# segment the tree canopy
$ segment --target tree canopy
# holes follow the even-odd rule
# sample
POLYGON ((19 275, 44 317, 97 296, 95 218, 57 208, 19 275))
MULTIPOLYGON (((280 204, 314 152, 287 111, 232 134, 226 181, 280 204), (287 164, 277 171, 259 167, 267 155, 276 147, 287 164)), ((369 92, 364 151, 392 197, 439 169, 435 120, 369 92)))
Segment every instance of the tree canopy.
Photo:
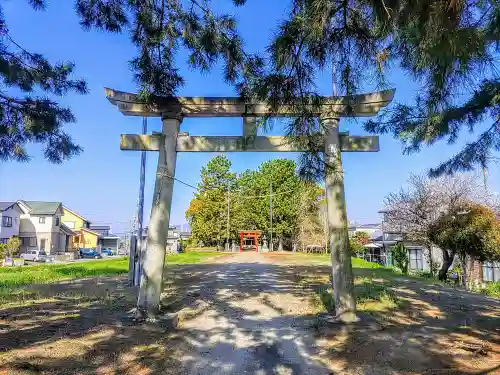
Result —
POLYGON ((276 159, 262 163, 256 171, 247 170, 237 176, 230 172, 231 162, 224 156, 217 156, 209 161, 207 166, 203 167, 201 173, 201 182, 186 214, 195 240, 207 243, 218 243, 227 237, 228 193, 229 186, 229 214, 230 238, 236 239, 240 230, 261 230, 269 238, 271 234, 270 211, 270 196, 272 188, 272 204, 273 220, 272 233, 275 240, 295 237, 300 220, 299 215, 307 208, 309 216, 319 216, 317 205, 323 193, 322 189, 317 185, 301 181, 296 173, 296 166, 293 161, 285 159, 276 159))
POLYGON ((469 202, 464 202, 456 207, 451 211, 441 215, 429 226, 428 233, 429 238, 437 245, 441 247, 449 250, 458 255, 462 266, 464 277, 466 274, 467 260, 470 259, 482 261, 494 261, 500 259, 500 219, 493 210, 485 206, 469 202))
MULTIPOLYGON (((266 100, 276 112, 281 105, 294 106, 299 114, 288 122, 287 135, 307 135, 301 139, 310 150, 300 158, 299 171, 305 176, 318 179, 324 177, 325 165, 314 138, 322 128, 321 122, 312 116, 311 108, 322 103, 316 79, 328 72, 332 79, 332 93, 336 95, 352 95, 367 89, 365 82, 377 87, 388 87, 387 76, 398 69, 419 85, 415 97, 407 103, 397 103, 366 123, 365 129, 374 133, 389 133, 401 140, 404 152, 410 153, 441 140, 454 144, 464 131, 477 133, 476 140, 467 144, 458 154, 430 171, 434 176, 486 166, 500 148, 499 100, 500 84, 494 61, 500 45, 500 4, 493 0, 476 1, 472 0, 389 0, 380 2, 363 0, 294 0, 284 6, 285 15, 264 53, 258 54, 247 51, 233 12, 247 0, 226 1, 222 13, 209 1, 152 0, 144 1, 116 0, 75 0, 76 10, 83 28, 128 33, 138 53, 130 64, 144 100, 174 95, 184 82, 176 58, 181 50, 187 52, 187 65, 205 73, 222 62, 224 79, 236 88, 243 98, 266 100)), ((72 79, 74 65, 70 63, 51 64, 41 54, 27 51, 9 35, 8 22, 2 16, 1 20, 1 74, 4 78, 0 102, 0 158, 25 161, 30 159, 25 146, 35 141, 45 145, 44 157, 53 162, 59 162, 79 153, 80 149, 63 130, 64 124, 75 121, 74 114, 43 94, 64 95, 70 92, 85 93, 87 88, 84 80, 72 79)), ((44 10, 45 0, 28 0, 34 9, 44 10)))
POLYGON ((224 156, 216 156, 207 163, 201 170, 201 181, 198 185, 198 190, 186 213, 187 218, 189 219, 191 228, 195 238, 199 241, 208 242, 220 242, 221 239, 226 237, 227 209, 227 192, 236 186, 236 174, 230 172, 231 162, 224 156))
POLYGON ((387 76, 397 69, 406 74, 420 86, 410 103, 399 103, 385 111, 376 119, 366 123, 366 130, 376 133, 389 133, 401 140, 404 152, 415 152, 444 138, 448 143, 456 142, 462 131, 477 132, 479 136, 455 156, 432 170, 431 175, 448 174, 481 166, 487 166, 493 152, 500 150, 499 99, 500 82, 495 69, 495 57, 499 47, 500 33, 500 4, 493 0, 390 0, 382 1, 356 0, 294 0, 283 5, 285 14, 264 54, 255 54, 244 50, 244 41, 239 34, 235 17, 229 14, 233 9, 228 5, 243 6, 247 0, 233 0, 225 4, 223 12, 217 12, 210 1, 183 1, 77 0, 77 10, 84 27, 102 29, 112 32, 129 32, 138 52, 131 65, 144 98, 154 99, 154 95, 173 95, 183 83, 175 58, 180 49, 187 49, 189 66, 207 72, 219 62, 223 63, 225 80, 236 87, 242 97, 266 100, 275 111, 283 104, 296 107, 298 115, 288 123, 287 135, 307 135, 303 139, 310 151, 300 159, 300 172, 312 178, 323 178, 325 165, 313 139, 323 125, 311 115, 311 107, 321 104, 316 80, 320 74, 330 73, 333 85, 333 95, 353 95, 366 89, 365 81, 374 86, 387 87, 387 76))
POLYGON ((388 231, 402 234, 403 240, 421 244, 429 250, 428 257, 429 263, 433 263, 430 250, 433 245, 441 248, 443 261, 439 274, 439 279, 445 279, 448 269, 453 263, 456 252, 447 247, 442 247, 432 240, 429 235, 431 227, 441 215, 447 215, 458 210, 467 202, 484 203, 494 211, 499 207, 499 203, 484 187, 479 184, 476 176, 469 174, 461 174, 454 176, 445 176, 435 179, 431 179, 421 175, 411 175, 408 181, 408 186, 388 195, 385 200, 384 217, 385 226, 388 231))
POLYGON ((350 249, 353 254, 361 253, 365 251, 366 250, 365 245, 367 245, 370 241, 370 237, 368 233, 361 231, 360 231, 353 233, 353 234, 349 239, 349 243, 350 249))
MULTIPOLYGON (((32 143, 39 143, 44 145, 44 156, 48 160, 57 164, 83 151, 63 129, 64 125, 75 121, 75 117, 69 108, 62 107, 52 97, 63 96, 70 92, 85 94, 87 90, 87 86, 84 80, 72 78, 74 64, 70 62, 51 63, 42 54, 24 49, 10 34, 7 21, 4 16, 0 4, 0 74, 1 78, 0 89, 0 160, 8 160, 27 161, 31 158, 26 149, 26 145, 32 143)), ((32 7, 37 10, 44 10, 46 2, 42 0, 29 0, 32 7)))

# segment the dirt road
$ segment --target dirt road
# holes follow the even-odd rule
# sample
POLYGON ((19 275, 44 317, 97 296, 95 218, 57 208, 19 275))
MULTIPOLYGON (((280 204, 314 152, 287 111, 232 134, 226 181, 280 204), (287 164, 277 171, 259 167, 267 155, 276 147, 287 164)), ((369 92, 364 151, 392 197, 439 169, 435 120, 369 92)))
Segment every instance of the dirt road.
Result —
POLYGON ((333 374, 337 375, 500 374, 500 304, 479 294, 466 293, 412 278, 400 278, 388 270, 355 269, 356 283, 378 299, 366 302, 362 313, 367 322, 352 327, 319 325, 317 316, 318 306, 314 291, 319 285, 328 284, 329 267, 308 258, 290 261, 285 255, 244 253, 225 256, 205 264, 171 265, 166 268, 163 310, 179 316, 179 328, 166 332, 146 331, 137 327, 125 327, 119 323, 124 311, 134 306, 136 291, 127 287, 125 278, 97 278, 33 287, 39 294, 37 300, 0 308, 0 374, 19 375, 91 375, 164 375, 244 374, 265 375, 333 374), (395 301, 386 299, 387 291, 393 293, 395 301))
MULTIPOLYGON (((315 340, 310 329, 315 320, 306 315, 310 309, 308 295, 293 283, 293 279, 280 277, 266 259, 254 253, 244 253, 233 257, 230 263, 220 268, 208 277, 202 288, 197 287, 187 294, 195 297, 196 301, 191 308, 181 309, 180 314, 185 346, 180 349, 184 354, 180 360, 185 363, 188 374, 326 374, 332 373, 315 356, 314 344, 315 340)), ((228 259, 221 259, 218 263, 227 263, 228 259)))

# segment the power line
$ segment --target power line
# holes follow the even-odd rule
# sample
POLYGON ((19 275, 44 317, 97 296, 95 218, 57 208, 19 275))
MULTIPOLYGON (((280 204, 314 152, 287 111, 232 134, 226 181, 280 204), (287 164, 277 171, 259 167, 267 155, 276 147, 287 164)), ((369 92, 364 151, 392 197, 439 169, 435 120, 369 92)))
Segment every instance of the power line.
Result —
MULTIPOLYGON (((270 195, 274 196, 287 194, 292 192, 296 192, 296 190, 290 190, 282 192, 262 195, 250 196, 241 195, 238 197, 246 199, 265 198, 272 196, 270 195)), ((175 177, 168 175, 165 174, 165 176, 174 180, 197 191, 201 193, 200 189, 197 187, 193 185, 183 181, 175 177)), ((208 189, 204 190, 204 192, 213 190, 217 190, 221 188, 211 188, 213 189, 208 189)), ((233 198, 235 193, 239 191, 235 191, 234 193, 233 191, 233 198)))

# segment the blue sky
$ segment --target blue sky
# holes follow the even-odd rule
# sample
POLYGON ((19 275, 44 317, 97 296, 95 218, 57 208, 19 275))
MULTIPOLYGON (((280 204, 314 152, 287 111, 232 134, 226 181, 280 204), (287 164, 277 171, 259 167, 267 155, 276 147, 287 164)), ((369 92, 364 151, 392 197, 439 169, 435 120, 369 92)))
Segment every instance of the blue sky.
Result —
MULTIPOLYGON (((78 123, 69 124, 66 129, 85 150, 82 154, 61 165, 53 165, 44 160, 37 145, 28 148, 34 158, 30 163, 22 164, 14 162, 0 163, 0 200, 15 200, 19 199, 59 201, 97 223, 110 223, 116 232, 128 229, 136 209, 139 184, 140 153, 119 151, 119 137, 120 133, 135 133, 141 131, 141 118, 123 116, 104 97, 104 87, 133 92, 136 87, 127 63, 136 53, 127 35, 113 35, 95 31, 88 32, 81 29, 71 1, 51 1, 46 12, 35 12, 23 1, 2 2, 11 36, 28 50, 42 52, 51 61, 72 61, 76 63, 76 76, 86 78, 91 92, 86 96, 70 95, 61 99, 62 104, 72 107, 78 123)), ((379 153, 343 153, 348 219, 360 222, 372 222, 380 220, 377 211, 381 209, 386 195, 404 185, 410 173, 423 173, 455 153, 472 137, 466 134, 453 146, 441 143, 410 156, 402 155, 400 143, 389 136, 381 136, 379 153)), ((263 51, 284 11, 277 1, 249 0, 247 6, 236 11, 237 18, 248 49, 254 52, 263 51)), ((234 96, 233 88, 223 83, 219 69, 204 75, 190 70, 183 62, 184 56, 180 55, 179 60, 182 74, 186 77, 186 85, 180 90, 179 95, 192 96, 234 96)), ((215 119, 186 119, 180 129, 194 135, 240 135, 241 119, 215 119)), ((198 183, 200 169, 215 154, 195 153, 180 153, 177 162, 176 177, 191 184, 198 183)), ((279 157, 294 158, 294 154, 234 153, 228 155, 236 172, 255 168, 264 161, 279 157)), ((185 223, 184 213, 192 197, 193 190, 176 182, 172 207, 171 224, 185 223)), ((413 96, 417 87, 404 74, 396 74, 390 79, 397 89, 395 101, 407 101, 413 96)), ((157 159, 156 153, 148 153, 146 176, 145 217, 147 222, 151 203, 157 159)), ((489 174, 489 182, 494 191, 500 191, 500 173, 498 165, 492 165, 489 174)), ((360 135, 364 134, 361 121, 343 121, 340 128, 360 135)), ((318 83, 323 95, 331 95, 330 79, 318 83)), ((149 131, 160 131, 160 119, 152 118, 148 121, 149 131)), ((226 4, 221 0, 217 4, 226 4)))

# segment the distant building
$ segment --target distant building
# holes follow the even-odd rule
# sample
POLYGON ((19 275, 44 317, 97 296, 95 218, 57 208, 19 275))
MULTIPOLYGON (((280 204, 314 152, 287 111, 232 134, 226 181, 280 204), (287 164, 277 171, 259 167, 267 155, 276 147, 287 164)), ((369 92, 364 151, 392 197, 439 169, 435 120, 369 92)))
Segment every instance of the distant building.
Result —
POLYGON ((365 232, 371 237, 375 234, 381 234, 382 223, 368 224, 350 223, 348 227, 348 230, 349 236, 357 232, 365 232))
POLYGON ((20 219, 22 212, 20 207, 17 202, 0 202, 0 243, 7 243, 11 237, 19 235, 20 219))
MULTIPOLYGON (((373 239, 374 244, 379 245, 378 249, 371 250, 369 253, 373 253, 376 258, 379 253, 379 258, 384 260, 379 263, 392 266, 391 248, 398 242, 403 242, 408 251, 409 263, 409 269, 419 271, 430 271, 430 264, 429 253, 435 264, 441 265, 443 262, 442 250, 438 247, 432 246, 430 250, 421 243, 413 242, 405 239, 405 234, 402 228, 392 226, 386 219, 386 212, 383 210, 379 212, 383 215, 382 228, 382 235, 378 238, 373 239)), ((477 261, 470 261, 468 268, 470 273, 468 276, 469 280, 473 280, 479 282, 500 281, 500 262, 487 262, 481 263, 477 261)), ((459 261, 456 256, 455 262, 459 261)))
MULTIPOLYGON (((176 226, 170 226, 169 228, 166 249, 167 252, 177 252, 180 246, 180 241, 189 239, 192 233, 183 232, 176 226)), ((143 227, 143 234, 142 239, 144 244, 147 244, 148 227, 143 227)))
POLYGON ((98 233, 98 244, 103 248, 107 248, 116 251, 118 250, 120 241, 120 237, 111 233, 111 227, 108 225, 94 225, 90 224, 90 229, 94 232, 98 233))
POLYGON ((67 207, 63 206, 63 210, 64 214, 62 217, 62 222, 67 226, 71 228, 75 233, 73 237, 73 245, 76 249, 87 248, 96 248, 98 244, 98 240, 99 234, 91 230, 90 227, 91 223, 90 220, 84 217, 75 211, 72 210, 67 207))
POLYGON ((111 234, 111 229, 109 225, 96 225, 91 223, 91 221, 75 211, 63 205, 63 210, 64 214, 61 219, 64 224, 74 230, 75 234, 73 237, 73 244, 76 249, 87 248, 109 248, 114 251, 118 250, 119 241, 119 237, 111 234))
POLYGON ((76 234, 73 230, 62 223, 61 219, 64 214, 62 202, 28 201, 21 200, 17 202, 22 211, 20 218, 19 235, 21 242, 21 252, 35 249, 42 250, 49 254, 55 254, 59 252, 75 251, 72 245, 72 237, 76 234))

